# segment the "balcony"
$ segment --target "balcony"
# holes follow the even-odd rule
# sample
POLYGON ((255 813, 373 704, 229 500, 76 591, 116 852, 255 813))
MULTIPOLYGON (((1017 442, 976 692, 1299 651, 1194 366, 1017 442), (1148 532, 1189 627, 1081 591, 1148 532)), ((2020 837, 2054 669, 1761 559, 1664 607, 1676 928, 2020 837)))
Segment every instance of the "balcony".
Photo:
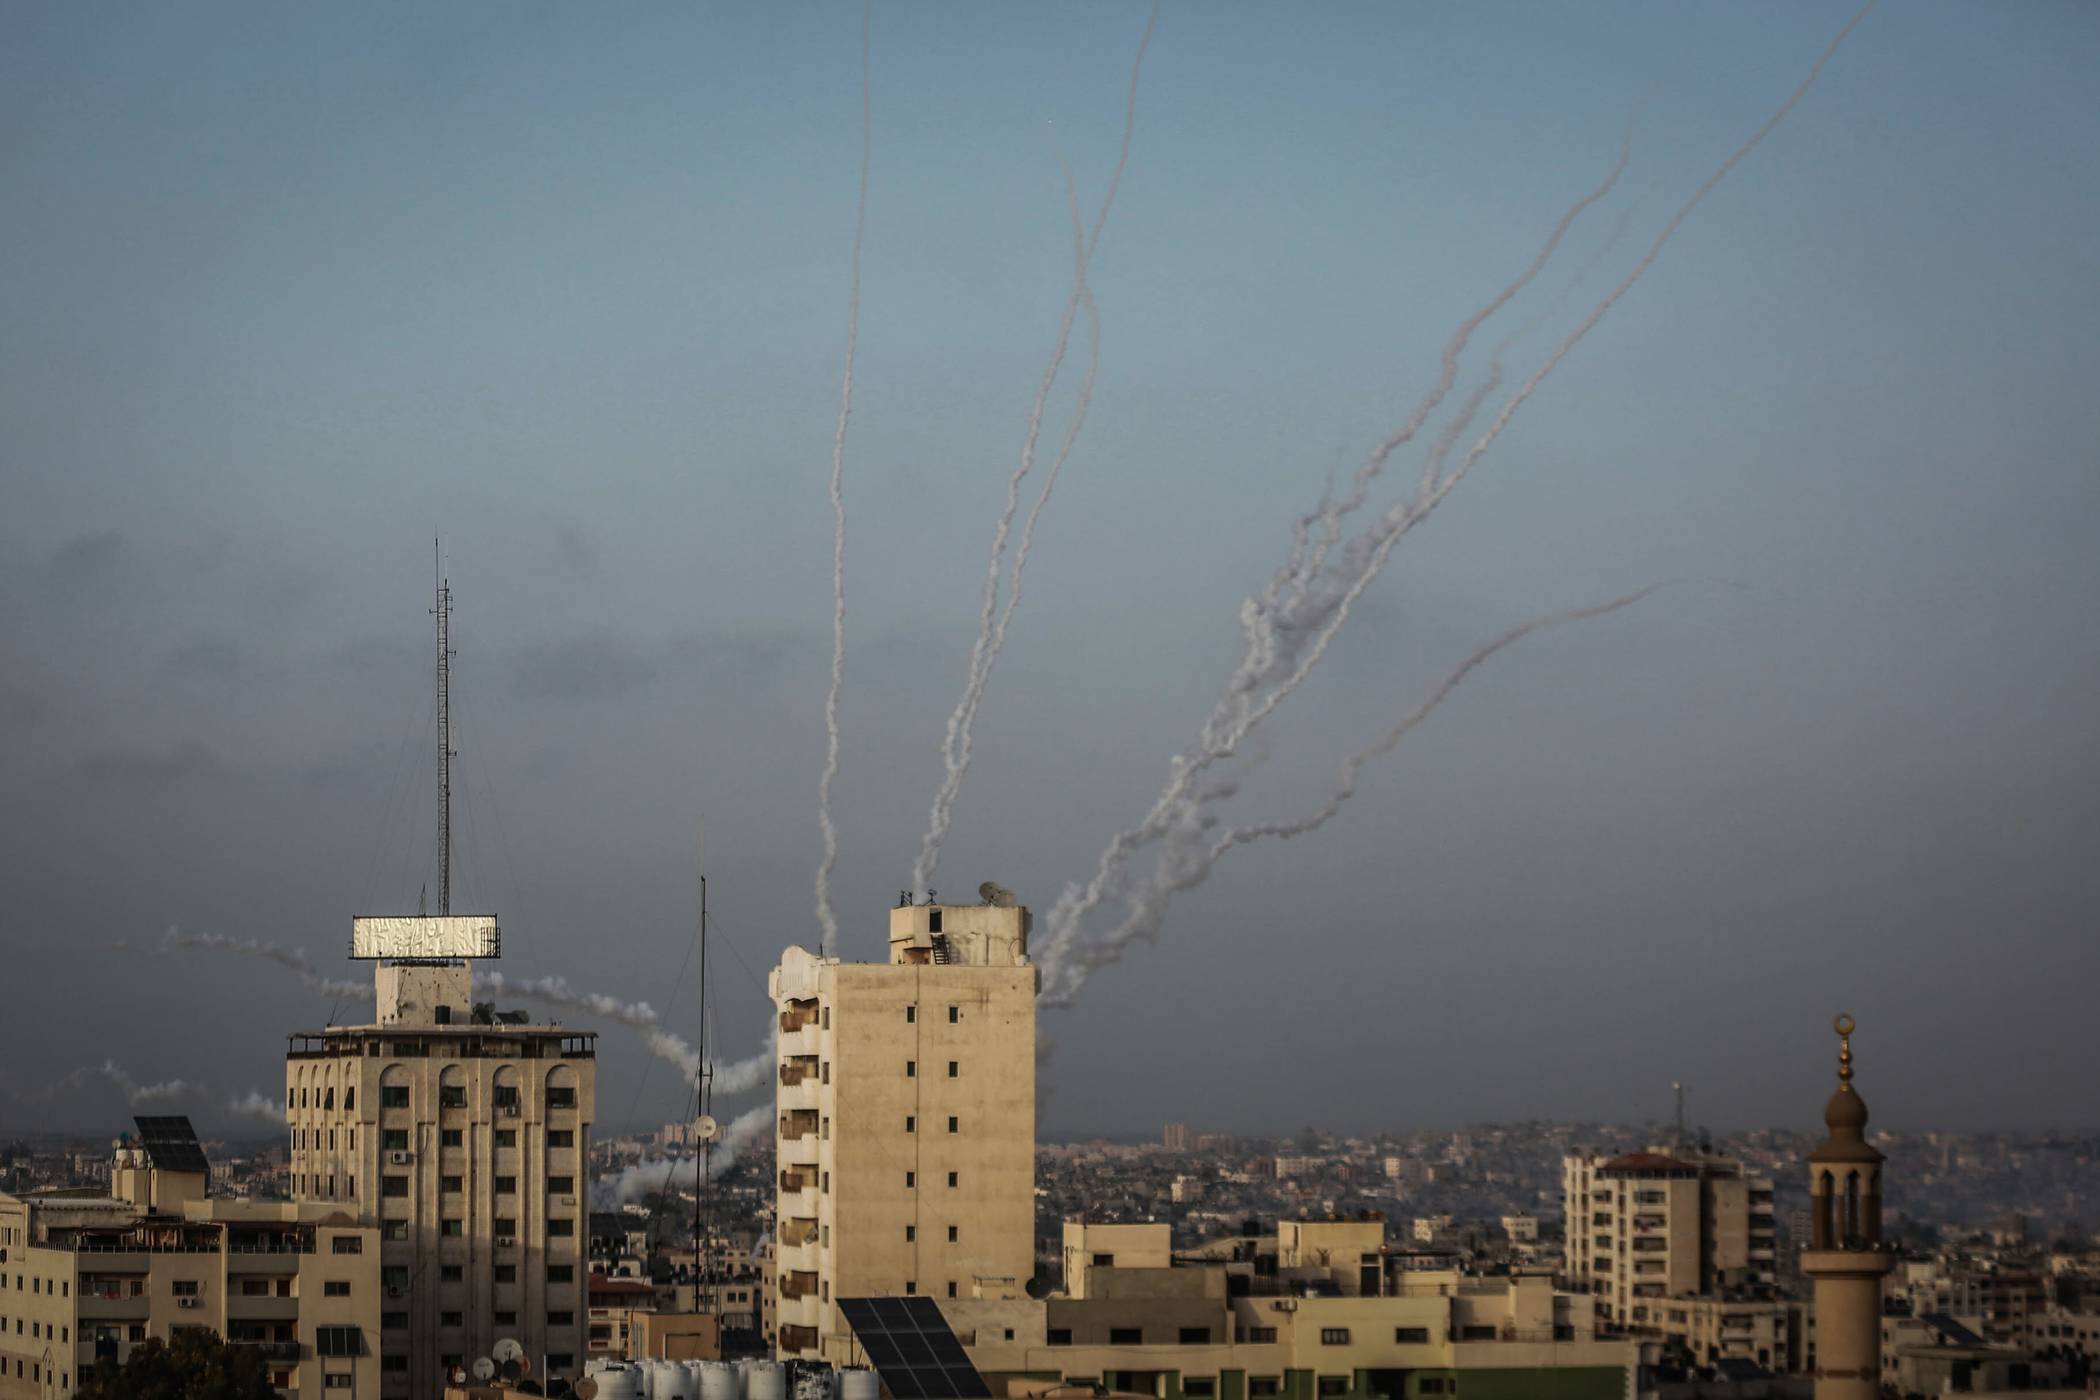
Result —
POLYGON ((790 1111, 782 1114, 779 1121, 779 1135, 784 1140, 796 1140, 817 1132, 819 1127, 819 1113, 812 1109, 790 1111))
POLYGON ((787 1300, 797 1300, 815 1295, 818 1291, 818 1277, 814 1272, 804 1271, 796 1271, 782 1276, 779 1287, 780 1296, 787 1300))
POLYGON ((819 1023, 820 1013, 816 1001, 812 999, 807 1001, 791 1001, 779 1016, 781 1033, 790 1034, 819 1023))
POLYGON ((261 1340, 249 1341, 236 1339, 230 1344, 254 1352, 267 1361, 281 1363, 298 1363, 302 1358, 302 1345, 296 1341, 261 1340))
POLYGON ((796 1192, 813 1188, 817 1183, 817 1176, 814 1170, 798 1168, 788 1168, 780 1172, 780 1189, 785 1192, 796 1192))
POLYGON ((795 1217, 784 1220, 780 1227, 780 1237, 784 1246, 797 1247, 814 1243, 818 1236, 818 1222, 813 1218, 795 1217))
POLYGON ((779 1351, 791 1353, 815 1350, 818 1345, 818 1328, 783 1324, 777 1332, 779 1351))
POLYGON ((817 1079, 820 1072, 819 1058, 813 1055, 792 1057, 782 1062, 779 1072, 779 1082, 784 1087, 795 1087, 805 1082, 817 1079))

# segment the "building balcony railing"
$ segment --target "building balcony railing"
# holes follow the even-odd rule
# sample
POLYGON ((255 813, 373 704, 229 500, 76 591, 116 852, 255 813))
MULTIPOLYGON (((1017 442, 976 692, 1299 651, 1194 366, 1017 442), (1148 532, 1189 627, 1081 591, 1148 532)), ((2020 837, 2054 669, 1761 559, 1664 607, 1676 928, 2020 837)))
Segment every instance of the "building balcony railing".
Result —
POLYGON ((797 1271, 784 1275, 781 1279, 779 1289, 781 1298, 795 1300, 815 1295, 819 1288, 818 1277, 815 1273, 806 1271, 797 1271))
POLYGON ((234 1339, 232 1345, 252 1350, 268 1361, 292 1363, 301 1360, 303 1353, 302 1344, 296 1341, 265 1340, 249 1341, 234 1339))
POLYGON ((780 1187, 782 1191, 795 1192, 810 1189, 816 1185, 816 1176, 814 1172, 790 1167, 780 1172, 780 1187))
POLYGON ((818 1222, 812 1218, 795 1217, 784 1220, 780 1227, 780 1237, 784 1246, 797 1247, 813 1243, 818 1235, 818 1222))
POLYGON ((819 1114, 814 1110, 792 1110, 781 1115, 779 1135, 784 1140, 795 1140, 816 1132, 819 1127, 819 1114))
POLYGON ((780 1026, 782 1033, 792 1033, 817 1023, 821 1014, 815 1000, 804 1002, 792 1002, 781 1012, 780 1026))

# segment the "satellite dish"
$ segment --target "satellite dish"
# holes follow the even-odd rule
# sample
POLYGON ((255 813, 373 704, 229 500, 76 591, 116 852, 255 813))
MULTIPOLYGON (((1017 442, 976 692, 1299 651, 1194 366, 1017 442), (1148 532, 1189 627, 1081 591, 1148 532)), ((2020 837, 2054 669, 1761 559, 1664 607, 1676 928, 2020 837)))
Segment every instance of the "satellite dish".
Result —
POLYGON ((580 1400, 596 1400, 598 1392, 598 1383, 596 1379, 587 1377, 578 1381, 572 1388, 572 1393, 580 1400))
POLYGON ((450 1369, 449 1376, 452 1384, 456 1386, 464 1385, 468 1374, 463 1367, 456 1366, 450 1369))
POLYGON ((480 1357, 472 1365, 472 1374, 476 1380, 484 1384, 496 1374, 496 1366, 493 1360, 487 1357, 480 1357))
POLYGON ((694 1129, 696 1139, 702 1142, 714 1142, 720 1135, 720 1126, 714 1116, 702 1114, 695 1120, 694 1129))
POLYGON ((980 897, 986 905, 996 907, 1012 907, 1015 897, 1013 892, 994 882, 988 881, 980 884, 979 889, 980 897))
POLYGON ((1029 1277, 1024 1290, 1028 1298, 1035 1300, 1043 1300, 1051 1291, 1050 1286, 1040 1275, 1029 1277))
POLYGON ((497 1341, 492 1350, 492 1355, 497 1362, 523 1362, 526 1354, 521 1344, 513 1338, 504 1338, 497 1341))

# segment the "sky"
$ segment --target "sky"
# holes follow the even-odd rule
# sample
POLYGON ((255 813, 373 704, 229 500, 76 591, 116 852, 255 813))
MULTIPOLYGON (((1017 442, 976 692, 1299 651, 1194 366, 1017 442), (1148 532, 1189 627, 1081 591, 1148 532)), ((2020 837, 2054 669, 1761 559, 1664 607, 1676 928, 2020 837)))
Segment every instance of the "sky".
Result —
MULTIPOLYGON (((506 971, 649 1002, 695 1037, 698 876, 710 877, 712 1041, 726 1060, 764 1047, 764 974, 785 944, 816 945, 817 789, 831 648, 831 473, 861 158, 862 10, 850 5, 18 7, 0 67, 0 553, 0 1128, 122 1129, 139 1085, 227 1130, 235 1098, 281 1093, 283 1035, 361 1015, 264 959, 155 949, 168 931, 277 943, 341 979, 354 915, 411 911, 434 882, 432 541, 455 590, 458 906, 500 914, 506 971)), ((1043 1024, 1043 1133, 1405 1128, 1494 1120, 1663 1118, 1675 1079, 1710 1126, 1813 1125, 1832 1075, 1831 1015, 1857 1015, 1860 1083, 1881 1124, 1906 1129, 2087 1127, 2100 795, 2100 406, 2094 8, 1917 2, 1869 13, 1788 117, 1690 214, 1651 268, 1538 386, 1461 487, 1395 550, 1315 669, 1238 754, 1228 825, 1317 807, 1344 761, 1509 626, 1668 581, 1637 605, 1530 636, 1482 665, 1317 834, 1240 848, 1043 1024)), ((1164 5, 1142 65, 1129 163, 1088 273, 1102 340, 1090 411, 1043 518, 934 884, 952 901, 995 879, 1047 915, 1157 796, 1241 658, 1241 609, 1286 560, 1292 530, 1433 385, 1451 332, 1519 274, 1632 133, 1627 171, 1468 349, 1457 389, 1355 523, 1406 495, 1430 441, 1508 337, 1505 402, 1799 82, 1850 12, 1822 4, 1421 4, 1164 5)), ((847 612, 835 885, 845 957, 873 960, 917 852, 972 648, 994 527, 1072 282, 1065 167, 1090 218, 1114 170, 1144 6, 874 5, 868 26, 869 182, 845 494, 847 612)), ((685 1089, 619 1025, 601 1024, 600 1127, 678 1117, 685 1089)), ((1046 444, 1068 420, 1085 354, 1079 334, 1048 406, 1046 444)))

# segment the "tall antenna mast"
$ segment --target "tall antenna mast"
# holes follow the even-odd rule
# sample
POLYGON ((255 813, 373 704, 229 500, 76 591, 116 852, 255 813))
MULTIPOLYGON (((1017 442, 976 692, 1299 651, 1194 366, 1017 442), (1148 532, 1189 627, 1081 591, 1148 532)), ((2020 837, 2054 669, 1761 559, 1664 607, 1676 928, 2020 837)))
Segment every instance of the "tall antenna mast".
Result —
POLYGON ((1685 1112, 1685 1087, 1681 1081, 1674 1081, 1672 1086, 1675 1097, 1675 1148, 1681 1152, 1687 1145, 1687 1130, 1685 1112))
POLYGON ((701 907, 699 927, 700 961, 699 979, 701 1008, 699 1043, 700 1082, 696 1090, 703 1128, 700 1145, 701 1159, 696 1189, 695 1210, 695 1262, 697 1273, 694 1301, 696 1313, 713 1312, 713 1225, 711 1163, 713 1143, 717 1133, 711 1117, 712 1066, 708 1058, 708 1019, 707 986, 708 953, 707 878, 701 875, 701 907))
POLYGON ((451 804, 450 765, 454 752, 451 744, 449 710, 449 664, 452 654, 449 644, 449 624, 450 602, 449 581, 443 577, 439 541, 433 540, 435 606, 432 610, 437 619, 437 709, 439 780, 438 847, 440 882, 440 914, 449 916, 452 872, 450 810, 451 804))

